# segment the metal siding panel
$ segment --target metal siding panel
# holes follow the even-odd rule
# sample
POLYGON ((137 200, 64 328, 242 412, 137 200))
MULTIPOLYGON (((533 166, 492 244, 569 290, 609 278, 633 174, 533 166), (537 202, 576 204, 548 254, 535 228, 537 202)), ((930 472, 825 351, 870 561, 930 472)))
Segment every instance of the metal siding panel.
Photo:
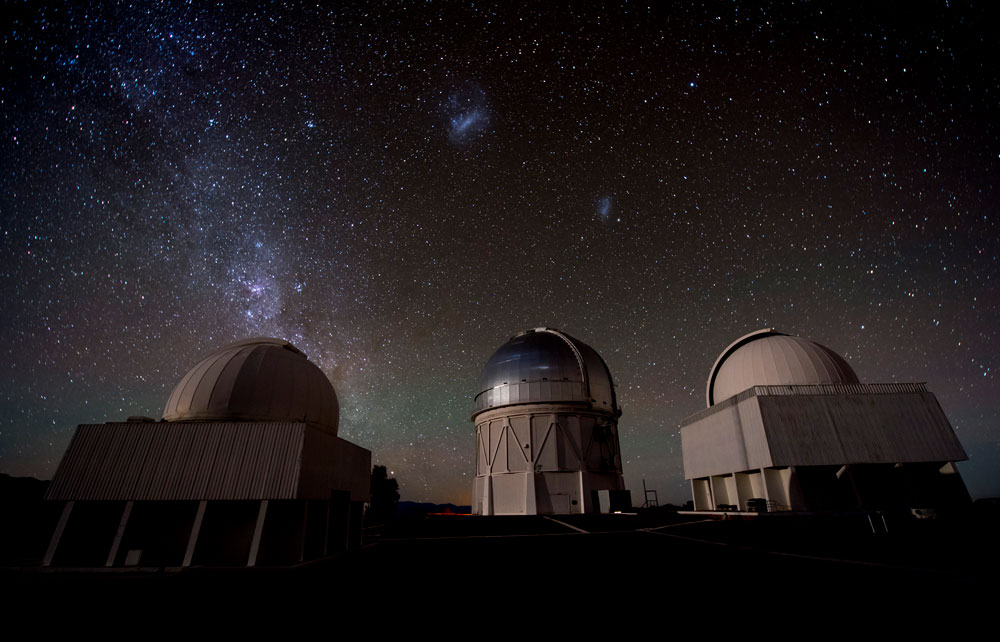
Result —
POLYGON ((828 463, 844 462, 844 454, 839 438, 824 406, 813 403, 802 403, 803 398, 790 397, 772 398, 763 397, 759 399, 762 418, 774 466, 805 465, 816 465, 828 463))
POLYGON ((194 434, 192 456, 185 466, 186 480, 181 483, 182 493, 187 493, 190 497, 200 500, 207 499, 207 494, 219 446, 220 438, 218 430, 196 430, 194 434))
MULTIPOLYGON (((114 499, 130 495, 145 453, 141 448, 142 434, 134 430, 122 429, 117 425, 107 424, 101 427, 102 438, 99 450, 94 453, 95 463, 100 461, 100 470, 90 476, 89 492, 84 492, 84 496, 93 499, 114 499)), ((134 428, 131 424, 128 428, 134 428)))
POLYGON ((249 497, 262 497, 268 481, 275 473, 277 460, 274 456, 273 439, 285 424, 264 424, 255 429, 249 444, 249 455, 244 462, 241 475, 244 479, 244 486, 249 497))
POLYGON ((85 425, 78 425, 76 430, 62 459, 58 465, 52 481, 45 494, 45 499, 59 500, 67 498, 71 493, 73 487, 78 477, 78 469, 82 460, 70 455, 85 449, 85 425))
POLYGON ((144 465, 143 477, 137 480, 134 499, 156 499, 158 490, 164 483, 170 472, 169 467, 172 462, 176 447, 170 449, 171 434, 164 434, 172 431, 170 426, 164 426, 165 430, 157 430, 151 437, 149 455, 144 465))
POLYGON ((91 434, 92 439, 86 461, 78 492, 81 498, 96 499, 103 499, 116 481, 114 477, 116 473, 120 474, 125 470, 125 466, 115 465, 117 458, 121 457, 128 448, 128 443, 115 442, 108 426, 104 425, 95 425, 91 434))
POLYGON ((142 424, 105 424, 104 429, 104 436, 108 443, 116 443, 120 445, 113 459, 109 459, 102 479, 98 480, 100 488, 100 499, 131 499, 148 453, 146 444, 151 436, 147 431, 137 430, 142 424))
POLYGON ((93 461, 89 456, 93 448, 96 438, 92 433, 92 427, 87 425, 80 425, 78 429, 70 448, 67 452, 53 480, 53 487, 58 489, 53 498, 68 499, 79 493, 86 478, 87 466, 93 461))
MULTIPOLYGON (((141 482, 154 446, 154 441, 161 431, 156 429, 156 424, 124 424, 125 430, 134 445, 131 449, 127 443, 122 453, 122 461, 128 463, 124 468, 126 473, 120 477, 114 491, 116 498, 134 499, 136 491, 141 482), (129 427, 139 429, 128 430, 129 427)), ((122 426, 122 423, 114 426, 122 426)))
POLYGON ((283 497, 288 496, 282 494, 282 474, 288 466, 289 459, 288 454, 288 443, 295 439, 282 438, 284 433, 288 431, 287 427, 284 431, 274 430, 270 431, 262 445, 264 452, 271 453, 276 466, 267 477, 261 480, 260 493, 268 496, 283 497))
POLYGON ((312 433, 311 446, 316 449, 316 457, 311 457, 312 493, 324 499, 333 487, 331 480, 346 479, 360 493, 370 471, 370 452, 326 434, 295 423, 163 423, 152 424, 113 424, 80 426, 56 473, 48 498, 55 499, 290 499, 296 496, 303 470, 305 433, 312 433))
POLYGON ((236 498, 245 499, 250 497, 249 481, 244 474, 249 460, 251 461, 254 454, 253 441, 257 434, 256 425, 253 430, 243 431, 238 431, 235 425, 232 432, 236 433, 240 432, 243 434, 234 434, 233 442, 234 446, 231 456, 231 464, 227 471, 226 486, 236 498))
POLYGON ((295 491, 300 475, 300 460, 303 444, 303 434, 307 429, 305 424, 289 424, 280 432, 274 432, 272 450, 274 458, 274 470, 267 480, 266 491, 269 495, 290 499, 295 497, 295 491))
POLYGON ((77 465, 73 467, 74 477, 70 490, 70 497, 88 497, 90 492, 93 492, 93 479, 100 478, 100 472, 104 461, 95 457, 95 453, 100 452, 101 442, 101 425, 88 426, 87 432, 81 434, 80 448, 73 453, 77 461, 77 465))
POLYGON ((223 424, 219 426, 220 432, 219 455, 208 492, 208 497, 212 499, 241 499, 240 495, 234 492, 235 481, 237 474, 239 458, 242 456, 243 440, 239 439, 237 432, 232 424, 223 424))
POLYGON ((746 459, 747 470, 763 468, 771 466, 772 461, 759 405, 756 398, 751 397, 739 401, 736 406, 739 417, 746 459))
POLYGON ((241 474, 247 478, 247 491, 249 496, 256 497, 262 497, 269 480, 273 476, 275 457, 274 442, 282 424, 277 426, 264 424, 255 429, 252 442, 252 457, 247 459, 241 474), (259 461, 260 467, 255 473, 252 466, 259 461))
POLYGON ((164 432, 168 433, 162 441, 153 467, 150 481, 145 494, 146 498, 152 500, 166 499, 169 495, 168 488, 180 475, 183 471, 183 464, 187 455, 187 435, 190 431, 178 430, 179 426, 171 423, 164 432))
POLYGON ((198 462, 198 469, 196 481, 197 495, 198 499, 214 499, 220 497, 216 492, 218 485, 215 481, 217 477, 224 474, 226 452, 228 443, 225 427, 231 424, 213 424, 205 426, 205 440, 206 448, 203 455, 198 462))
POLYGON ((156 464, 159 458, 157 450, 162 449, 159 445, 163 433, 163 429, 141 433, 140 447, 134 451, 129 459, 130 463, 129 469, 131 474, 127 480, 123 480, 123 487, 119 492, 126 493, 128 499, 145 499, 150 480, 155 471, 156 464))
POLYGON ((163 498, 178 497, 196 497, 195 489, 198 467, 198 461, 204 456, 203 449, 205 438, 204 431, 194 430, 183 430, 183 454, 178 463, 178 474, 172 477, 163 486, 163 498))
POLYGON ((696 422, 681 428, 682 452, 685 479, 704 477, 749 469, 743 438, 739 411, 735 403, 729 403, 722 406, 712 406, 720 411, 706 415, 696 422))
POLYGON ((884 463, 963 460, 966 455, 932 393, 905 394, 776 396, 761 398, 761 408, 775 465, 830 465, 850 463, 884 463))
MULTIPOLYGON (((286 435, 288 429, 281 431, 275 430, 269 435, 269 439, 262 445, 266 452, 271 452, 278 465, 266 479, 262 480, 261 493, 274 497, 291 498, 292 496, 283 486, 283 478, 288 477, 289 460, 289 444, 295 441, 294 435, 286 435)), ((295 432, 300 431, 296 427, 295 432)))
POLYGON ((115 431, 113 425, 106 424, 99 427, 95 434, 94 450, 89 454, 91 463, 87 471, 87 476, 80 491, 79 499, 109 499, 123 495, 125 489, 129 487, 128 480, 133 469, 134 452, 141 458, 141 451, 137 451, 136 445, 140 440, 140 435, 133 431, 115 431))
POLYGON ((151 499, 155 488, 157 477, 167 474, 160 470, 161 466, 169 467, 172 462, 173 450, 169 444, 172 425, 168 424, 155 430, 146 431, 145 450, 145 457, 133 483, 133 488, 130 499, 151 499))
POLYGON ((241 492, 246 498, 255 496, 257 483, 261 477, 266 476, 270 471, 270 462, 267 458, 268 453, 264 452, 262 440, 266 433, 273 429, 273 426, 264 425, 256 426, 245 441, 246 447, 245 457, 241 460, 239 472, 241 492))
POLYGON ((252 484, 254 476, 253 472, 256 470, 263 474, 267 472, 267 462, 257 462, 258 449, 257 445, 260 435, 260 426, 254 426, 253 430, 247 432, 238 442, 241 448, 239 455, 234 461, 234 465, 232 470, 234 491, 240 498, 252 498, 252 484))
POLYGON ((314 478, 315 472, 315 462, 324 460, 325 456, 321 451, 321 445, 314 443, 314 436, 311 431, 305 430, 301 436, 302 441, 298 459, 298 473, 294 483, 293 498, 298 499, 311 498, 313 487, 317 484, 314 478))
POLYGON ((228 424, 217 424, 206 428, 206 451, 198 463, 199 467, 196 485, 198 498, 206 500, 218 498, 213 492, 218 486, 215 479, 224 473, 225 460, 224 455, 227 446, 226 431, 222 429, 228 424))
POLYGON ((893 416, 898 415, 900 410, 907 414, 905 409, 900 407, 897 396, 889 395, 846 395, 834 397, 817 397, 827 408, 832 420, 833 428, 840 438, 846 462, 869 462, 884 461, 888 458, 895 458, 890 453, 903 454, 900 450, 893 446, 893 441, 901 442, 900 425, 893 422, 893 416))
POLYGON ((178 496, 178 491, 186 470, 185 464, 191 455, 191 447, 196 431, 186 429, 185 424, 170 424, 163 427, 161 439, 157 443, 157 449, 155 454, 156 464, 151 470, 150 482, 144 494, 146 499, 167 499, 178 496))
MULTIPOLYGON (((287 471, 282 486, 288 497, 294 497, 299 480, 302 474, 303 463, 305 450, 305 435, 308 429, 304 426, 299 426, 294 441, 289 442, 288 447, 287 456, 290 464, 285 470, 287 471)), ((370 475, 370 465, 369 467, 369 477, 370 475)))

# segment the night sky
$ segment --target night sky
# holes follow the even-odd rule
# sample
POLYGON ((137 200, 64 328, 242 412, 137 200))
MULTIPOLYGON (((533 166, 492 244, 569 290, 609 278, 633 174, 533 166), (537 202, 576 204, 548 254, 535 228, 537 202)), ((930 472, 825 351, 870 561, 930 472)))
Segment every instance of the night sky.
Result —
POLYGON ((643 477, 663 502, 690 498, 682 473, 679 422, 705 406, 705 382, 717 354, 740 335, 767 326, 819 341, 845 356, 863 382, 927 381, 971 458, 959 466, 974 497, 1000 495, 1000 390, 997 385, 1000 120, 997 15, 987 8, 937 1, 898 13, 873 3, 810 3, 759 8, 738 2, 597 7, 582 3, 509 9, 477 3, 321 4, 233 4, 29 2, 3 6, 0 86, 3 144, 0 195, 0 339, 5 355, 0 383, 0 472, 50 478, 77 424, 160 415, 172 387, 206 352, 249 335, 288 338, 327 373, 341 397, 341 436, 364 446, 399 479, 404 500, 469 503, 474 470, 474 425, 469 421, 478 373, 493 351, 519 330, 539 326, 557 327, 593 346, 606 360, 618 386, 625 479, 639 502, 643 477))

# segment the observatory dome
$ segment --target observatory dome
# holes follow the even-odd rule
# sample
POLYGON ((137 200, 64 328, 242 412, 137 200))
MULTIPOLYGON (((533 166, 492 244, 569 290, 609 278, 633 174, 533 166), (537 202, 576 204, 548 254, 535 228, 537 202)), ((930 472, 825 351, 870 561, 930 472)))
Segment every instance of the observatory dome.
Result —
POLYGON ((603 359, 588 345, 560 331, 549 328, 535 328, 514 336, 491 356, 481 374, 475 400, 475 413, 503 406, 532 403, 582 403, 616 416, 620 414, 611 375, 603 359))
POLYGON ((707 402, 709 406, 757 385, 853 384, 859 382, 858 377, 842 357, 823 345, 798 337, 786 335, 771 329, 765 329, 748 334, 734 342, 720 355, 712 369, 707 386, 707 402))
POLYGON ((339 404, 333 387, 323 372, 292 344, 279 339, 255 338, 234 343, 210 354, 189 370, 175 387, 166 404, 163 414, 165 420, 182 422, 225 421, 302 422, 333 435, 338 434, 339 404))

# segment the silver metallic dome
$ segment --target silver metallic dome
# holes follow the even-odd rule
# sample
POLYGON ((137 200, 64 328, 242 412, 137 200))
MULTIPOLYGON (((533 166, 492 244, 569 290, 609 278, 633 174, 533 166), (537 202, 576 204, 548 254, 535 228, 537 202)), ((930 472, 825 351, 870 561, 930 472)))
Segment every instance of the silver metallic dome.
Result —
POLYGON ((279 339, 255 338, 234 343, 212 353, 190 369, 177 385, 167 401, 163 414, 164 420, 185 422, 218 421, 301 422, 334 435, 338 434, 339 404, 333 387, 323 372, 292 344, 279 339))
POLYGON ((566 334, 552 328, 537 328, 520 333, 513 337, 493 354, 482 371, 475 400, 475 415, 488 409, 510 405, 533 403, 581 403, 616 416, 620 414, 611 375, 603 359, 588 345, 566 334))
POLYGON ((714 364, 707 385, 707 406, 759 385, 859 384, 858 377, 842 357, 823 345, 798 337, 783 334, 772 329, 763 329, 743 336, 724 350, 714 364))

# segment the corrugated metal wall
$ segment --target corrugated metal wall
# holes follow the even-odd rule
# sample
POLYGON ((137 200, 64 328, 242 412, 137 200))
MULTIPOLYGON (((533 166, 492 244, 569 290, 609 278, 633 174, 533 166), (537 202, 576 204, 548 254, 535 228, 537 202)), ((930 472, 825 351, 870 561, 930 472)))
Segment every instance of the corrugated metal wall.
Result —
POLYGON ((967 456, 935 397, 922 383, 906 384, 863 384, 800 386, 760 386, 752 388, 685 419, 681 430, 685 479, 692 479, 775 466, 841 465, 845 464, 962 461, 967 456))
POLYGON ((910 394, 769 396, 758 397, 773 465, 820 465, 964 460, 968 457, 933 394, 915 392, 910 394))
POLYGON ((290 499, 296 496, 305 425, 292 423, 111 423, 79 426, 46 494, 48 500, 139 500, 290 499))

